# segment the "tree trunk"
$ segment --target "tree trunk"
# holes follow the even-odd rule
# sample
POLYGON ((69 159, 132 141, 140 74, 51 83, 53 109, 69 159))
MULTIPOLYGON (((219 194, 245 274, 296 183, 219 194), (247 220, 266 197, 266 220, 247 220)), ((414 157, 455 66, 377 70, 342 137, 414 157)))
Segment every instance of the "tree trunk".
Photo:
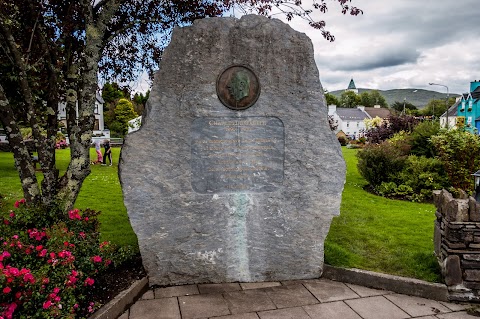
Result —
POLYGON ((80 67, 79 73, 72 69, 68 78, 73 80, 77 74, 79 75, 78 81, 73 81, 70 86, 67 95, 67 106, 74 101, 68 101, 71 93, 73 95, 78 94, 78 116, 76 124, 69 128, 69 135, 71 155, 71 160, 66 173, 62 180, 61 187, 58 195, 64 210, 68 210, 72 208, 79 193, 84 180, 91 173, 90 164, 90 148, 95 118, 94 113, 95 104, 98 85, 98 63, 101 57, 101 51, 104 45, 102 42, 106 28, 105 19, 109 19, 118 7, 119 2, 113 1, 110 5, 106 4, 102 12, 99 16, 97 20, 94 19, 91 6, 89 1, 83 0, 82 3, 85 9, 88 13, 86 19, 86 39, 85 50, 80 67), (78 85, 78 91, 73 88, 74 82, 78 85))
POLYGON ((2 86, 0 84, 0 119, 6 132, 10 147, 14 155, 15 165, 19 174, 25 198, 28 203, 36 203, 40 202, 41 196, 39 187, 35 173, 35 171, 31 156, 23 140, 22 135, 13 115, 13 111, 5 94, 2 86))

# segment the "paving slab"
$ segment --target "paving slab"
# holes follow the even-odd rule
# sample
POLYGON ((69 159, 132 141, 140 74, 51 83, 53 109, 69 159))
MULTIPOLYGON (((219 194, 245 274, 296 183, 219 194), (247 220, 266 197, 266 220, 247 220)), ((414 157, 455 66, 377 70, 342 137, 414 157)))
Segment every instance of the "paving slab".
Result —
POLYGON ((281 281, 281 284, 284 285, 293 285, 309 283, 316 283, 320 281, 320 279, 301 279, 299 280, 295 280, 281 281))
POLYGON ((322 280, 313 283, 309 283, 303 284, 316 298, 322 302, 327 302, 343 300, 348 299, 359 298, 359 295, 349 288, 343 283, 329 280, 322 280))
POLYGON ((364 319, 397 319, 410 318, 409 315, 383 296, 373 296, 359 299, 345 300, 346 305, 347 304, 357 313, 364 319))
POLYGON ((171 298, 167 298, 147 300, 139 300, 130 308, 130 312, 129 319, 181 319, 177 298, 173 297, 171 298))
POLYGON ((154 298, 154 291, 152 290, 148 290, 148 291, 144 293, 140 299, 143 300, 155 299, 154 298))
POLYGON ((258 315, 261 319, 311 319, 309 315, 305 312, 305 310, 300 307, 293 307, 295 308, 290 308, 274 310, 259 312, 258 315))
POLYGON ((199 294, 198 287, 195 285, 185 285, 181 286, 175 286, 155 289, 155 298, 164 298, 180 296, 192 295, 199 294))
POLYGON ((461 311, 463 312, 456 312, 445 314, 441 314, 437 315, 437 318, 442 319, 478 319, 478 317, 467 314, 465 311, 461 311))
POLYGON ((461 304, 457 303, 447 302, 440 301, 440 303, 448 308, 453 311, 459 311, 464 310, 472 306, 468 304, 461 304))
POLYGON ((242 289, 239 283, 222 283, 218 284, 199 284, 198 287, 199 291, 201 294, 212 293, 221 293, 234 291, 238 291, 242 290, 242 289))
POLYGON ((345 283, 347 286, 361 297, 366 297, 382 295, 388 294, 392 294, 393 292, 387 290, 370 288, 353 284, 345 283))
POLYGON ((268 296, 265 291, 261 290, 247 290, 243 291, 224 293, 224 297, 232 314, 244 313, 262 311, 276 309, 275 305, 268 296))
POLYGON ((276 306, 278 308, 298 307, 299 306, 315 304, 320 302, 302 285, 288 285, 286 286, 281 286, 269 288, 265 290, 267 294, 276 306))
POLYGON ((242 314, 237 314, 225 316, 217 317, 211 319, 259 319, 258 315, 255 313, 244 313, 242 314))
POLYGON ((417 297, 398 294, 392 294, 390 295, 385 295, 385 297, 411 316, 413 317, 433 315, 450 312, 450 309, 441 304, 440 302, 423 298, 417 297))
POLYGON ((352 310, 349 306, 342 301, 338 301, 332 302, 327 303, 308 306, 304 306, 303 308, 312 319, 363 319, 359 315, 352 310))
POLYGON ((186 296, 178 297, 178 301, 180 308, 182 319, 187 319, 204 318, 227 315, 231 314, 228 308, 227 304, 225 300, 221 294, 204 294, 202 295, 198 295, 186 296))
POLYGON ((120 319, 128 319, 129 317, 129 310, 125 311, 120 317, 117 318, 120 319))
POLYGON ((279 282, 255 282, 253 283, 240 283, 240 287, 241 286, 243 290, 255 289, 272 287, 279 286, 282 284, 279 282))

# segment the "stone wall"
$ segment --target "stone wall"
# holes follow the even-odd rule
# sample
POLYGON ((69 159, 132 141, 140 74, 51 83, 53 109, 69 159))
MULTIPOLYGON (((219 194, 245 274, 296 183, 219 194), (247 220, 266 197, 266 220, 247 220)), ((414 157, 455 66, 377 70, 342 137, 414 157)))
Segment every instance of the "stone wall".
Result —
POLYGON ((476 202, 474 198, 463 193, 458 198, 454 198, 447 190, 434 191, 434 201, 437 209, 436 216, 434 234, 435 253, 442 269, 442 274, 448 289, 450 299, 457 301, 467 301, 480 302, 480 204, 476 202))

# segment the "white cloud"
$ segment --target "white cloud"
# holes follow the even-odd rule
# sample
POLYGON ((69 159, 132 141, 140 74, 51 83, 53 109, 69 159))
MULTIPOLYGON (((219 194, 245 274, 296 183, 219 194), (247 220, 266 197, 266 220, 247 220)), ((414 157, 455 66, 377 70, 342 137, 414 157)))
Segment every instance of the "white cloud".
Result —
POLYGON ((329 90, 345 89, 353 76, 357 87, 383 89, 406 88, 423 88, 446 92, 442 87, 428 86, 429 81, 448 85, 450 92, 461 93, 468 90, 470 81, 480 79, 480 66, 477 62, 477 54, 480 50, 478 19, 478 0, 451 1, 447 0, 371 0, 367 1, 353 0, 352 4, 364 9, 364 15, 355 17, 342 15, 331 0, 329 13, 315 17, 327 21, 327 29, 335 35, 337 41, 330 43, 324 40, 319 32, 310 28, 306 22, 298 18, 289 23, 294 29, 306 33, 312 40, 315 50, 315 56, 323 87, 329 90))
MULTIPOLYGON (((327 1, 329 12, 313 17, 317 19, 326 19, 327 29, 336 36, 336 41, 331 43, 323 39, 319 31, 310 27, 306 21, 296 18, 288 23, 296 30, 307 34, 312 40, 315 52, 315 58, 323 87, 331 91, 346 88, 352 77, 358 87, 375 89, 420 88, 445 92, 445 88, 437 86, 428 86, 429 81, 446 85, 451 93, 462 93, 468 90, 470 81, 480 80, 480 65, 477 61, 480 50, 480 28, 478 28, 478 0, 372 0, 366 1, 352 0, 351 4, 364 10, 364 14, 355 17, 342 14, 336 4, 337 0, 327 1)), ((149 85, 142 78, 136 91, 145 91, 149 85)), ((304 4, 308 4, 311 0, 304 0, 304 4)))

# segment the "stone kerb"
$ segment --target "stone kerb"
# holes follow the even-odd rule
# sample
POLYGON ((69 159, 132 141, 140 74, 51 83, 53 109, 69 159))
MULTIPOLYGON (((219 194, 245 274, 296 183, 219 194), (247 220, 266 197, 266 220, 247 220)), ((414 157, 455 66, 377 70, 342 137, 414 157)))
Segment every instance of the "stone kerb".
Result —
POLYGON ((198 20, 191 26, 175 29, 170 43, 163 55, 161 65, 152 87, 140 130, 127 135, 122 151, 119 170, 125 204, 133 228, 137 235, 143 262, 149 276, 150 285, 168 285, 197 283, 248 282, 319 278, 323 269, 324 242, 333 216, 338 215, 345 176, 345 165, 339 144, 328 125, 326 105, 310 38, 278 20, 249 15, 240 18, 213 18, 198 20))
POLYGON ((458 198, 454 198, 451 193, 445 190, 434 191, 434 202, 437 209, 434 232, 434 237, 435 253, 441 267, 443 276, 449 292, 449 299, 459 301, 469 301, 480 302, 480 204, 476 202, 474 198, 463 193, 458 198))

